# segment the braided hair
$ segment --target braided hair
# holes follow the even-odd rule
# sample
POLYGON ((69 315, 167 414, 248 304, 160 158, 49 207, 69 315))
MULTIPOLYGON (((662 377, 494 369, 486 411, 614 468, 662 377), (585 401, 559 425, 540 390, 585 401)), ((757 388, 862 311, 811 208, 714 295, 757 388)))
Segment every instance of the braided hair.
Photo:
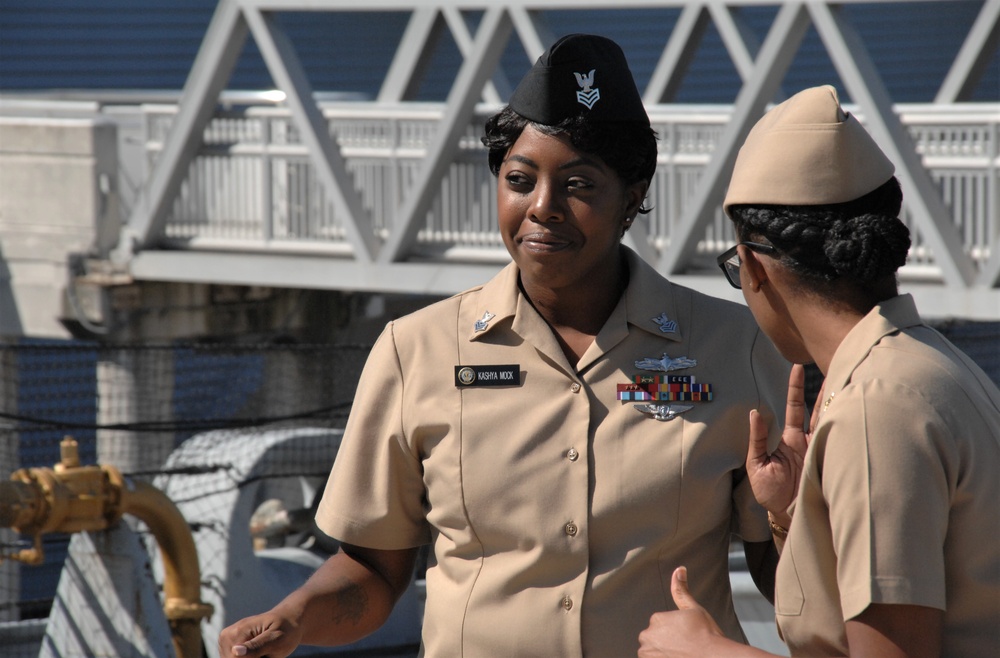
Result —
POLYGON ((735 205, 729 208, 740 241, 764 238, 779 250, 781 263, 799 276, 802 285, 825 294, 836 294, 852 304, 869 308, 876 303, 896 294, 895 272, 905 263, 911 240, 908 228, 898 219, 902 201, 902 193, 898 180, 893 177, 878 188, 854 200, 842 203, 806 206, 770 205, 735 205))

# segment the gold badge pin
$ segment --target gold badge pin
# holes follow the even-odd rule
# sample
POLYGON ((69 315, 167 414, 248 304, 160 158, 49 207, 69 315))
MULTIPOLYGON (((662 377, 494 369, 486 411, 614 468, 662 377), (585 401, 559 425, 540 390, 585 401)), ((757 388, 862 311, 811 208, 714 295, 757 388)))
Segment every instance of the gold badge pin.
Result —
POLYGON ((457 374, 457 378, 460 383, 464 385, 470 385, 476 381, 476 371, 470 367, 462 367, 457 374))

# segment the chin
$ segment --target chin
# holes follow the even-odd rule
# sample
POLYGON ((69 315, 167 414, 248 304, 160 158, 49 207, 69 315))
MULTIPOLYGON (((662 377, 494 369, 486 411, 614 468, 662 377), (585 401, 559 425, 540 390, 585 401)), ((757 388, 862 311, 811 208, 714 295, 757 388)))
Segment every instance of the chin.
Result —
POLYGON ((799 352, 787 353, 782 352, 782 356, 791 363, 806 366, 814 364, 815 360, 810 355, 799 352))
POLYGON ((808 365, 814 363, 814 360, 808 352, 806 352, 802 345, 797 343, 790 343, 786 344, 770 339, 772 343, 781 356, 787 361, 794 364, 808 365))

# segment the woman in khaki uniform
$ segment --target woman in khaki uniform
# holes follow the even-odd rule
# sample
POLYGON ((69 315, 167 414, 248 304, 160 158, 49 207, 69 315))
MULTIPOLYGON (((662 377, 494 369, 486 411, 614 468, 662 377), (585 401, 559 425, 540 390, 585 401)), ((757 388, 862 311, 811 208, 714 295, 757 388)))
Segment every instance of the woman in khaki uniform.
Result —
MULTIPOLYGON (((746 464, 756 497, 768 510, 775 537, 784 543, 777 574, 775 609, 778 627, 793 656, 994 656, 1000 648, 1000 391, 974 363, 934 330, 921 322, 910 296, 897 294, 895 272, 905 261, 910 242, 908 230, 898 218, 902 196, 893 166, 854 117, 843 112, 832 86, 803 91, 770 111, 752 130, 740 152, 725 203, 740 243, 718 259, 731 283, 742 290, 759 324, 787 358, 797 363, 815 362, 826 378, 811 421, 812 434, 803 433, 802 369, 796 365, 791 376, 787 425, 781 447, 769 455, 756 415, 751 415, 751 445, 746 464)), ((751 656, 765 653, 727 642, 690 590, 701 577, 692 567, 674 574, 674 599, 681 611, 656 615, 641 636, 640 656, 751 656)))
MULTIPOLYGON (((620 48, 605 38, 575 35, 558 41, 539 61, 485 131, 491 169, 498 175, 499 230, 514 261, 493 280, 389 324, 373 349, 360 382, 344 438, 316 518, 321 529, 342 542, 343 550, 271 612, 236 623, 220 637, 220 655, 284 656, 298 644, 344 644, 377 629, 411 579, 417 547, 430 543, 423 655, 452 658, 616 656, 635 654, 646 618, 669 602, 670 571, 676 563, 696 564, 705 578, 698 592, 730 638, 743 640, 729 590, 728 557, 733 532, 748 542, 748 563, 767 582, 767 549, 776 561, 765 512, 754 501, 743 465, 747 442, 743 421, 750 409, 781 407, 788 368, 742 306, 672 285, 620 242, 640 211, 656 164, 656 140, 620 48)), ((775 445, 780 434, 769 412, 775 445)))

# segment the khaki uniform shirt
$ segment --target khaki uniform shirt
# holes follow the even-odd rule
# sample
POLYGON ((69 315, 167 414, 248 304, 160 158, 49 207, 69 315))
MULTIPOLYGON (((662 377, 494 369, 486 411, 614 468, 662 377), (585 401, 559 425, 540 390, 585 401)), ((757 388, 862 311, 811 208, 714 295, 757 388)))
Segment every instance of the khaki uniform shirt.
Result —
POLYGON ((899 296, 875 308, 849 333, 835 354, 826 378, 824 406, 808 449, 792 524, 778 567, 776 609, 779 628, 794 657, 847 655, 845 623, 873 604, 913 604, 945 610, 943 657, 996 655, 1000 648, 1000 391, 975 364, 938 333, 921 322, 910 296, 899 296))
POLYGON ((423 639, 425 655, 451 658, 635 656, 639 634, 655 611, 673 608, 669 587, 672 569, 686 563, 695 594, 732 638, 743 637, 732 607, 727 562, 732 531, 753 542, 770 540, 766 517, 753 498, 744 470, 750 408, 761 408, 777 434, 773 408, 783 408, 787 368, 744 307, 672 285, 629 250, 630 285, 595 341, 577 364, 568 363, 551 330, 518 288, 518 270, 512 263, 490 282, 390 323, 374 347, 360 381, 349 422, 317 516, 321 529, 344 542, 384 549, 401 549, 431 542, 423 639), (694 359, 697 365, 669 373, 691 375, 714 388, 712 402, 682 402, 693 407, 671 420, 659 420, 616 398, 616 384, 628 384, 636 374, 658 374, 637 368, 635 361, 666 355, 694 359), (512 365, 517 379, 502 386, 458 385, 455 366, 512 365))

